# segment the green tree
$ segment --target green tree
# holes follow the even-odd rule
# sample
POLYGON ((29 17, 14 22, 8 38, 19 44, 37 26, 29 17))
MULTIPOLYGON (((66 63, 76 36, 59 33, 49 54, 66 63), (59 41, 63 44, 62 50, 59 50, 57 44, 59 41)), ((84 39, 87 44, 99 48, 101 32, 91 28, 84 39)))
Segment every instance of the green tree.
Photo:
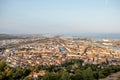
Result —
POLYGON ((82 76, 83 76, 83 80, 94 80, 93 72, 91 68, 90 67, 88 68, 87 69, 83 71, 82 76))
POLYGON ((0 62, 0 71, 4 71, 4 66, 5 68, 6 64, 2 59, 0 62))
POLYGON ((33 78, 28 76, 23 79, 24 80, 33 80, 33 78))
POLYGON ((77 69, 75 72, 75 74, 71 75, 71 80, 83 80, 82 71, 83 70, 77 69))
POLYGON ((58 80, 69 80, 70 78, 69 73, 63 70, 61 71, 59 71, 60 79, 58 80))
POLYGON ((60 71, 56 73, 54 72, 55 73, 51 72, 52 73, 49 72, 44 75, 43 80, 70 80, 70 76, 69 76, 68 72, 64 71, 60 71))
POLYGON ((105 78, 105 76, 102 71, 99 71, 98 75, 99 73, 99 80, 101 78, 105 78))

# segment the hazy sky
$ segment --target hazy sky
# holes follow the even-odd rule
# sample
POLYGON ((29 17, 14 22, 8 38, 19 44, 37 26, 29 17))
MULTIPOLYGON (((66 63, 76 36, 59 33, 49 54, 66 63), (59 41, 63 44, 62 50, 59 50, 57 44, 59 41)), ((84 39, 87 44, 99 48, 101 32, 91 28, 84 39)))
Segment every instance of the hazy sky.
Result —
POLYGON ((36 33, 34 34, 41 33, 120 33, 120 0, 0 0, 0 33, 36 33))

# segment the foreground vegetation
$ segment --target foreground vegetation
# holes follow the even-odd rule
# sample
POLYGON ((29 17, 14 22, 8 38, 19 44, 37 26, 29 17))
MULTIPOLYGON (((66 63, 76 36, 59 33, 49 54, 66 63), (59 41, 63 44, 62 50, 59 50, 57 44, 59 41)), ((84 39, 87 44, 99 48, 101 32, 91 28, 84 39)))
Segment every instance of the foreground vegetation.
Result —
POLYGON ((0 80, 33 80, 33 78, 28 76, 31 72, 39 72, 41 70, 45 70, 46 72, 47 73, 43 76, 38 76, 37 80, 96 80, 107 77, 109 75, 112 73, 114 73, 120 71, 120 66, 106 66, 108 65, 104 63, 102 64, 96 64, 98 65, 89 64, 83 65, 83 61, 82 60, 78 60, 72 59, 67 61, 63 64, 59 66, 45 66, 37 65, 39 66, 30 67, 30 66, 25 68, 17 67, 13 68, 9 66, 2 60, 0 62, 0 80))

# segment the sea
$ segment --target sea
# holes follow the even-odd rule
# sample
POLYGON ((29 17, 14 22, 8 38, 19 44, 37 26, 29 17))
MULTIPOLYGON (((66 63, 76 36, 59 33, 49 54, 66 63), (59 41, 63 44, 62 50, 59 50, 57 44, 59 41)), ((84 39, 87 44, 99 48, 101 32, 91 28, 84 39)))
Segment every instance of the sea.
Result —
POLYGON ((62 36, 66 37, 79 38, 89 38, 102 39, 109 39, 120 40, 120 33, 118 34, 104 34, 100 33, 102 34, 94 33, 81 33, 79 34, 65 34, 62 36))
MULTIPOLYGON (((110 40, 108 39, 113 40, 120 41, 120 34, 103 34, 93 33, 95 34, 91 33, 87 34, 88 33, 82 33, 80 34, 65 34, 64 37, 73 38, 94 38, 96 42, 97 41, 102 41, 103 39, 107 39, 110 40)), ((116 50, 120 50, 120 48, 114 47, 110 47, 111 49, 116 50)))

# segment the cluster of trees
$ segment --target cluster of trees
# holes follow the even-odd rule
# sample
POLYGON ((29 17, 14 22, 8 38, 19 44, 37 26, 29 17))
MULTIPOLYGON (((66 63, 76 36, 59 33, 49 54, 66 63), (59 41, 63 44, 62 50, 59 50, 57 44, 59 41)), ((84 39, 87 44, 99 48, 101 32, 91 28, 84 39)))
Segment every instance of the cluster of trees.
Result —
POLYGON ((29 72, 37 72, 41 70, 46 70, 46 74, 43 76, 38 76, 38 80, 96 80, 107 77, 109 75, 112 73, 114 73, 120 71, 120 66, 112 66, 104 65, 104 66, 101 64, 96 65, 90 64, 83 65, 83 61, 81 60, 72 59, 67 61, 63 64, 59 66, 51 65, 53 66, 45 66, 37 65, 39 66, 29 67, 23 68, 19 67, 13 68, 7 65, 6 65, 4 61, 0 61, 0 80, 33 80, 33 78, 27 76, 31 73, 29 72))
POLYGON ((73 60, 69 60, 65 62, 65 63, 60 66, 52 66, 46 67, 46 69, 48 72, 44 77, 43 76, 44 80, 64 80, 62 79, 67 80, 96 80, 107 77, 109 75, 116 72, 120 71, 120 66, 111 66, 100 64, 95 65, 93 64, 89 64, 83 65, 83 61, 81 60, 71 59, 73 60), (64 75, 66 74, 66 76, 62 76, 61 73, 64 75))
POLYGON ((13 68, 7 65, 6 64, 2 59, 0 62, 0 80, 22 80, 27 76, 28 76, 31 71, 32 70, 25 68, 27 69, 24 69, 20 67, 13 68))

